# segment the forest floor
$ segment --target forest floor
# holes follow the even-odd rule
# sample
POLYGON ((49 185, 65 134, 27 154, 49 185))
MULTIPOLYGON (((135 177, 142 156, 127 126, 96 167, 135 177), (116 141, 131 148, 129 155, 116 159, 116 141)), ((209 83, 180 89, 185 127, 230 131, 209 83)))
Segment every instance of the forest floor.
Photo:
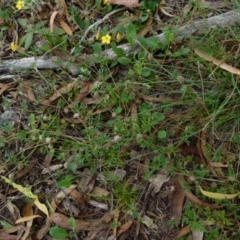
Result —
POLYGON ((67 1, 63 0, 28 0, 8 1, 0 0, 0 161, 0 239, 10 240, 61 239, 107 240, 118 239, 150 240, 191 239, 195 240, 208 239, 240 239, 239 181, 240 149, 240 26, 240 3, 236 0, 215 1, 193 0, 146 0, 142 1, 108 0, 67 1))

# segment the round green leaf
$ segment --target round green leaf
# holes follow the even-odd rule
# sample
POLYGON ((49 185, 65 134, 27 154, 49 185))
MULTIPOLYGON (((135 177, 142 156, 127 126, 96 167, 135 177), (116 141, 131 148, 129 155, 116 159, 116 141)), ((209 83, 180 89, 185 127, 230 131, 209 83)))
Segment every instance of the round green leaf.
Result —
POLYGON ((144 67, 141 72, 141 74, 143 77, 147 77, 150 76, 151 73, 151 69, 144 67))
POLYGON ((49 230, 50 235, 54 238, 57 239, 62 239, 69 236, 68 232, 64 229, 59 227, 51 227, 49 230))
POLYGON ((162 139, 165 138, 166 138, 167 134, 165 130, 160 130, 158 133, 158 138, 162 139))

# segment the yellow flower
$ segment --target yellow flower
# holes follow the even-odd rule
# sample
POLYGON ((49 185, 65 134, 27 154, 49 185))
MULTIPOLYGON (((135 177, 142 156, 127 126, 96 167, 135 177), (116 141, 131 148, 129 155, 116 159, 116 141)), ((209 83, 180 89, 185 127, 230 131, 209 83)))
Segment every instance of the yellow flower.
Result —
POLYGON ((110 3, 110 0, 103 0, 103 4, 106 5, 110 3))
POLYGON ((122 34, 118 33, 117 33, 116 37, 117 41, 120 41, 122 38, 123 37, 122 34))
POLYGON ((18 0, 16 4, 16 8, 19 10, 21 10, 24 6, 24 0, 18 0))
POLYGON ((101 36, 100 32, 98 32, 95 37, 97 41, 98 40, 99 40, 101 36))
POLYGON ((103 44, 110 44, 111 40, 111 36, 109 34, 105 34, 107 35, 101 37, 101 40, 103 44))
POLYGON ((19 46, 13 42, 11 44, 11 49, 13 52, 17 51, 17 50, 19 46))

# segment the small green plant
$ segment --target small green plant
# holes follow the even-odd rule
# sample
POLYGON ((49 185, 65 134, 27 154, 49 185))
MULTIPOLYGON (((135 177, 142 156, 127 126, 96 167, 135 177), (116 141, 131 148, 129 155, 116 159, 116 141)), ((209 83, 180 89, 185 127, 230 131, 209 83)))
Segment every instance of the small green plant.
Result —
POLYGON ((136 204, 137 196, 138 192, 136 187, 130 185, 129 186, 127 182, 121 182, 117 181, 111 186, 113 187, 113 191, 115 198, 115 199, 117 206, 122 209, 126 212, 129 210, 133 210, 136 209, 136 204))
POLYGON ((186 207, 185 212, 183 218, 183 223, 188 225, 188 226, 191 230, 202 231, 206 232, 206 229, 202 222, 200 217, 198 213, 198 208, 193 206, 190 204, 186 207))
POLYGON ((34 34, 38 33, 38 31, 48 22, 46 21, 42 21, 36 24, 29 24, 27 20, 27 19, 20 18, 17 20, 20 25, 25 29, 26 34, 19 40, 19 45, 21 46, 24 42, 24 48, 27 50, 31 46, 33 39, 34 34))
POLYGON ((57 239, 63 239, 67 237, 69 237, 72 235, 68 233, 65 229, 58 227, 54 226, 56 227, 51 227, 49 230, 50 235, 54 238, 57 239))

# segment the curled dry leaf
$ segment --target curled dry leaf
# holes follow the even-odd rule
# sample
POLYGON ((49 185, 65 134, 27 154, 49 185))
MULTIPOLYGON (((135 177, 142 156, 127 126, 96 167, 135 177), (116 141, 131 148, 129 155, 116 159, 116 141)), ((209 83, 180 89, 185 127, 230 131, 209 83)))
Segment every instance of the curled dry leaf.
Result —
POLYGON ((164 183, 166 182, 171 178, 165 174, 160 173, 155 176, 157 177, 151 178, 149 180, 149 181, 153 186, 154 190, 153 188, 153 194, 154 194, 160 191, 161 188, 163 184, 164 183))
POLYGON ((169 7, 168 6, 167 8, 165 3, 161 3, 159 6, 160 11, 165 15, 171 17, 175 17, 175 15, 171 14, 166 11, 166 9, 170 9, 171 12, 173 10, 169 7))
POLYGON ((55 165, 52 165, 48 167, 43 169, 42 174, 46 174, 50 172, 55 171, 63 167, 63 164, 59 164, 55 165))
POLYGON ((49 22, 50 26, 50 30, 52 34, 53 31, 54 25, 54 20, 56 16, 58 13, 58 11, 54 11, 51 16, 50 19, 50 24, 49 22))
POLYGON ((140 5, 138 0, 110 0, 109 3, 115 5, 121 5, 132 8, 139 7, 140 5))

